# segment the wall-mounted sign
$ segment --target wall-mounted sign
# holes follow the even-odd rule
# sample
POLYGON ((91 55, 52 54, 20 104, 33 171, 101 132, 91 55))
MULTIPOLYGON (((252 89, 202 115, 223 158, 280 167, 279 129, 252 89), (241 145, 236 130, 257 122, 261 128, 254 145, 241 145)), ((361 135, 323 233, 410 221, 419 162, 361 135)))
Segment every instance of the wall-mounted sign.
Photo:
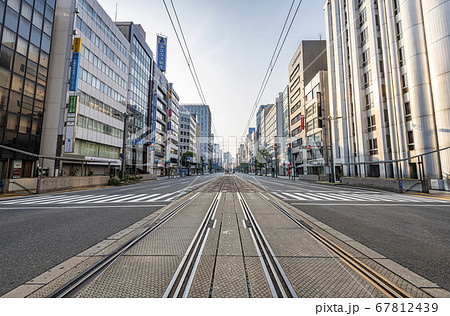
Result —
POLYGON ((74 38, 73 48, 73 52, 76 53, 81 53, 82 41, 82 39, 80 38, 74 38))
POLYGON ((77 96, 69 96, 68 112, 67 114, 65 134, 64 152, 67 153, 73 153, 74 151, 75 133, 75 126, 79 97, 77 96))
POLYGON ((80 62, 80 53, 74 53, 76 52, 72 53, 72 60, 70 73, 69 90, 70 91, 78 91, 78 81, 80 62))
POLYGON ((157 35, 157 61, 158 67, 161 71, 165 72, 166 71, 166 67, 167 47, 167 39, 168 38, 157 35))

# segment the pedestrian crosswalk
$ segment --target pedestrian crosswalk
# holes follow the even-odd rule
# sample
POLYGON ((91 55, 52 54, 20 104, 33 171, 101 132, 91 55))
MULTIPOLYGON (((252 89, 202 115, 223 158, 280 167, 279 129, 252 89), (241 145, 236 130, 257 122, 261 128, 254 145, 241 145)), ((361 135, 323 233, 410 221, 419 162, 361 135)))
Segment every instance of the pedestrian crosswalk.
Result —
POLYGON ((313 192, 291 192, 273 191, 272 194, 286 201, 315 202, 383 202, 402 203, 415 202, 428 203, 432 202, 441 203, 446 203, 445 201, 425 198, 405 195, 397 194, 374 192, 363 192, 341 191, 313 192))
POLYGON ((51 205, 55 204, 62 205, 72 204, 70 205, 91 204, 95 205, 105 203, 109 204, 116 203, 127 203, 125 204, 135 203, 170 202, 178 198, 181 192, 177 191, 176 192, 166 193, 142 194, 117 194, 109 195, 103 194, 93 195, 95 194, 87 195, 78 195, 74 194, 66 195, 52 195, 38 196, 19 198, 0 201, 0 205, 51 205))

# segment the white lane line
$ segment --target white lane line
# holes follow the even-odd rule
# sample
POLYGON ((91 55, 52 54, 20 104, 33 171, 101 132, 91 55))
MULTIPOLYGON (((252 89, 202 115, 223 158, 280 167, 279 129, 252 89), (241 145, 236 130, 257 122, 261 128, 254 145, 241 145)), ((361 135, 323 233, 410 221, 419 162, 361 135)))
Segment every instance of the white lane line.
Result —
POLYGON ((121 199, 115 200, 109 203, 119 203, 127 201, 130 202, 134 202, 134 199, 137 198, 144 196, 148 196, 148 194, 141 194, 137 195, 132 195, 132 196, 121 199))
POLYGON ((113 196, 92 202, 93 203, 103 203, 112 201, 118 199, 120 199, 130 196, 134 195, 132 194, 128 194, 126 195, 120 195, 113 197, 113 196))

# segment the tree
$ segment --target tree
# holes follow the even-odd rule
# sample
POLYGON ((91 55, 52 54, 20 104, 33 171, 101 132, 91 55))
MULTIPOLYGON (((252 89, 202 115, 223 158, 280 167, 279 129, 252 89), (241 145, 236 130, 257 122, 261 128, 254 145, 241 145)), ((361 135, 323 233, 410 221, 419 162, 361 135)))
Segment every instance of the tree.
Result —
POLYGON ((209 173, 211 174, 212 173, 213 163, 212 159, 209 159, 209 173))
POLYGON ((189 176, 190 174, 190 168, 191 164, 190 160, 186 159, 189 157, 191 158, 195 156, 194 152, 188 151, 182 154, 181 163, 182 167, 185 166, 186 166, 188 171, 187 172, 189 176))
POLYGON ((263 162, 265 165, 266 163, 266 177, 267 175, 267 165, 271 160, 271 156, 267 150, 265 149, 261 149, 259 150, 258 151, 258 155, 263 162))
POLYGON ((203 156, 201 156, 201 165, 202 175, 204 172, 204 166, 205 164, 203 156))

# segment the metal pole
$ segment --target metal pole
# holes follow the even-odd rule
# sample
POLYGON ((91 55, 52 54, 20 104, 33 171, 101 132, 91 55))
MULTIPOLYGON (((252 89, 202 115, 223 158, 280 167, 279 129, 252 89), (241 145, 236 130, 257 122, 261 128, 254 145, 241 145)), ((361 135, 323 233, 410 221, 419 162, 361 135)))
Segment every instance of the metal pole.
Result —
POLYGON ((122 152, 123 156, 122 159, 121 174, 121 178, 124 179, 125 177, 126 156, 126 148, 127 130, 127 124, 128 116, 126 112, 123 117, 124 117, 124 122, 123 141, 122 152))
POLYGON ((331 171, 331 183, 335 183, 335 173, 334 166, 333 147, 333 143, 332 132, 331 117, 329 117, 328 123, 329 121, 330 139, 330 161, 331 167, 330 165, 331 171))

